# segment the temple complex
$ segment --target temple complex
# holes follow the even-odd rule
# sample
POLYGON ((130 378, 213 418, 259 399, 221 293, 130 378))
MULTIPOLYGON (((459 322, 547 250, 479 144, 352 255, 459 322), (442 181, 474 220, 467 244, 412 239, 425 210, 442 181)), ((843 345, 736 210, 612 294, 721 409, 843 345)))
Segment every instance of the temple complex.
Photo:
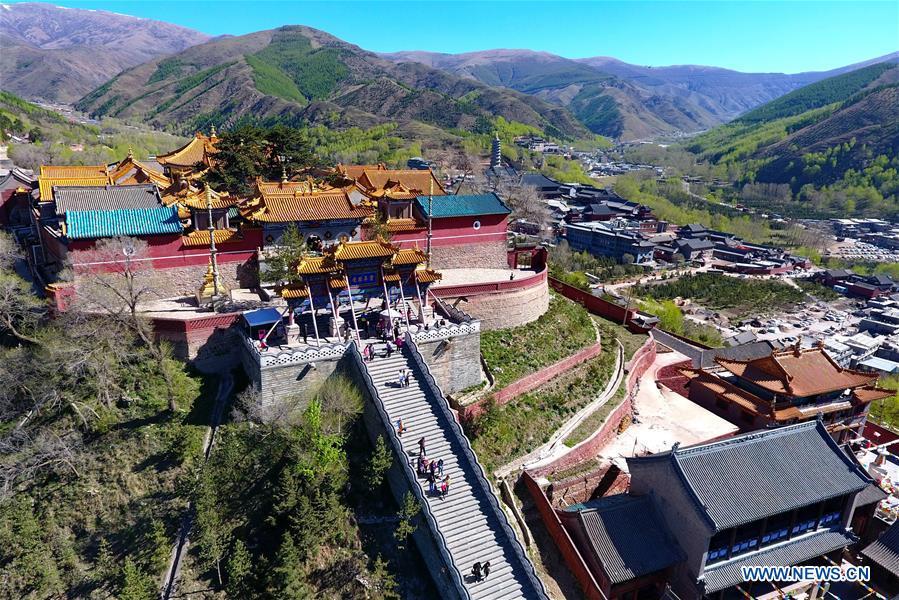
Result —
POLYGON ((876 387, 878 375, 845 369, 834 362, 822 347, 803 349, 796 347, 773 351, 768 355, 748 360, 732 360, 719 357, 711 368, 681 369, 688 378, 689 399, 736 424, 744 431, 787 425, 822 418, 829 432, 840 442, 855 438, 864 426, 871 402, 891 396, 893 392, 876 387))

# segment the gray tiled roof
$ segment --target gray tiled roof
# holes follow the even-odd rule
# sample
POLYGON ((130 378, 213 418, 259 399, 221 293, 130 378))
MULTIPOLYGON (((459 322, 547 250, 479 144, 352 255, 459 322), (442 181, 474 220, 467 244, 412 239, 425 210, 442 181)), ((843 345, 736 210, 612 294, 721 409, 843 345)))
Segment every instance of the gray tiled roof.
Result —
POLYGON ((683 560, 683 555, 655 508, 652 495, 632 496, 621 494, 586 503, 587 508, 578 512, 581 522, 594 553, 612 582, 618 583, 661 570, 683 560))
POLYGON ((741 575, 741 566, 791 566, 822 555, 855 542, 857 538, 845 531, 833 530, 822 530, 801 537, 739 558, 706 568, 703 575, 706 594, 724 589, 743 582, 741 575))
POLYGON ((867 506, 871 504, 877 503, 887 498, 888 494, 884 491, 875 483, 870 483, 865 489, 860 492, 856 498, 856 507, 867 506))
POLYGON ((719 531, 835 497, 863 490, 871 481, 857 465, 837 446, 820 421, 809 421, 804 423, 742 435, 727 440, 675 450, 646 457, 628 459, 628 463, 667 460, 701 515, 719 531))
POLYGON ((899 574, 899 520, 892 525, 881 535, 879 539, 866 546, 861 552, 862 554, 875 563, 890 572, 899 574))
POLYGON ((162 206, 158 191, 155 185, 144 185, 63 187, 56 188, 54 196, 56 203, 57 214, 64 215, 67 211, 110 210, 146 208, 156 208, 162 206))

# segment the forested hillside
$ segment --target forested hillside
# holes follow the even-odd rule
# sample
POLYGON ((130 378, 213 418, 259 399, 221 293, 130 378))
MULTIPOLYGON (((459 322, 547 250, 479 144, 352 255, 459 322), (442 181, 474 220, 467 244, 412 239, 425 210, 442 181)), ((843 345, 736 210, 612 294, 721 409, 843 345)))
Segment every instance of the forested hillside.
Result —
POLYGON ((214 125, 231 126, 243 122, 326 125, 337 128, 356 127, 368 128, 388 122, 397 122, 402 133, 422 133, 417 127, 432 126, 431 136, 439 137, 449 130, 471 131, 481 119, 493 119, 498 116, 536 128, 549 135, 565 139, 583 138, 589 132, 565 109, 505 88, 495 88, 415 63, 397 65, 318 30, 296 25, 237 37, 221 38, 189 49, 181 53, 128 70, 84 97, 77 107, 96 116, 128 118, 182 133, 214 125))
POLYGON ((793 194, 792 201, 767 209, 790 214, 827 216, 852 214, 896 217, 899 212, 899 66, 891 63, 873 65, 812 84, 751 112, 732 123, 714 129, 688 142, 686 148, 697 155, 734 173, 740 184, 759 182, 788 184, 793 194))
POLYGON ((9 155, 18 166, 36 170, 41 164, 104 164, 122 159, 131 150, 139 159, 178 147, 183 142, 183 138, 143 127, 128 125, 113 119, 104 119, 97 123, 81 123, 73 121, 56 112, 35 105, 7 92, 0 91, 0 136, 9 146, 9 155), (9 140, 11 135, 25 141, 9 140))

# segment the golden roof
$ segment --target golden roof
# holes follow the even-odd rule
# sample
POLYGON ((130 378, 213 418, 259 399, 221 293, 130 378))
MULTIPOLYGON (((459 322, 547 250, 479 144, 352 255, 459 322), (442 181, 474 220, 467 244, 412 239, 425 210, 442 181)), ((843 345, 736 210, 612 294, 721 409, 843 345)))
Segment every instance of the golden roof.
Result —
POLYGON ((391 265, 394 266, 415 265, 423 263, 427 261, 427 254, 417 248, 408 248, 400 250, 393 255, 391 259, 391 265))
POLYGON ((193 168, 200 164, 206 169, 212 165, 212 156, 215 152, 215 145, 219 138, 214 133, 210 136, 206 136, 198 132, 187 144, 169 153, 157 155, 156 160, 161 165, 178 169, 193 168))
POLYGON ((366 194, 373 198, 384 198, 390 200, 411 200, 416 198, 420 193, 407 187, 401 181, 388 180, 382 188, 370 190, 366 190, 362 188, 366 194))
POLYGON ((290 284, 280 288, 279 291, 282 297, 283 298, 288 300, 293 299, 307 298, 309 295, 308 287, 304 284, 290 284))
POLYGON ((384 276, 384 281, 393 283, 400 281, 400 275, 394 271, 385 271, 384 276))
POLYGON ((297 271, 300 275, 323 274, 333 273, 339 271, 340 266, 336 264, 331 256, 327 255, 323 256, 311 256, 303 257, 297 267, 297 271))
POLYGON ((376 258, 386 258, 391 257, 398 251, 397 247, 379 236, 376 240, 353 242, 342 242, 331 248, 329 252, 335 260, 343 261, 376 258))
MULTIPOLYGON (((186 247, 208 247, 210 244, 210 234, 209 230, 195 230, 182 237, 182 245, 186 247)), ((242 237, 238 231, 234 229, 217 229, 213 233, 216 244, 221 244, 237 240, 242 237)))
POLYGON ((337 164, 336 168, 337 172, 351 179, 358 179, 367 170, 387 170, 386 165, 382 163, 374 165, 349 165, 337 164))
POLYGON ((445 192, 436 177, 430 169, 426 170, 406 169, 366 169, 356 180, 360 187, 368 193, 373 193, 379 190, 383 190, 399 185, 403 188, 418 195, 427 195, 431 193, 444 196, 445 192))
POLYGON ((163 173, 135 159, 130 151, 125 159, 119 162, 111 171, 110 176, 115 183, 119 185, 152 183, 161 187, 166 187, 171 184, 171 180, 163 173))
POLYGON ((415 271, 416 278, 419 283, 431 283, 442 280, 442 274, 436 271, 429 269, 419 269, 415 271))
POLYGON ((91 186, 103 186, 116 183, 111 179, 109 171, 106 165, 77 166, 67 166, 42 165, 38 173, 40 201, 48 202, 53 200, 52 187, 91 186))
POLYGON ((388 219, 385 225, 387 231, 391 233, 396 233, 409 232, 422 230, 426 227, 413 218, 400 218, 398 219, 388 219))
POLYGON ((354 205, 345 188, 328 188, 320 189, 310 180, 295 182, 267 182, 259 180, 257 184, 258 195, 241 208, 241 215, 246 219, 262 222, 285 223, 289 222, 357 219, 361 220, 374 215, 374 207, 365 203, 354 205))
POLYGON ((198 189, 191 186, 175 193, 170 196, 176 201, 185 206, 196 209, 207 209, 210 202, 212 209, 220 209, 229 208, 237 204, 240 200, 236 196, 232 196, 226 192, 222 193, 217 192, 207 187, 204 189, 198 189))

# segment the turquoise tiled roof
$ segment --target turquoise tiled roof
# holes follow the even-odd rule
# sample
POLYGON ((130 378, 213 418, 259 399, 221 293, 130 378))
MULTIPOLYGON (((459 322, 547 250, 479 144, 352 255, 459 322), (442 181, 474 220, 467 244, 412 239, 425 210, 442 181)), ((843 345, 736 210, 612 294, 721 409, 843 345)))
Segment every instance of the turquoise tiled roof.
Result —
MULTIPOLYGON (((456 217, 505 214, 510 214, 510 210, 499 198, 495 193, 473 195, 453 195, 433 196, 432 206, 433 218, 456 217)), ((419 207, 426 219, 428 215, 428 209, 429 203, 428 196, 418 196, 417 201, 419 207)))
POLYGON ((156 207, 152 208, 137 208, 110 210, 89 210, 83 211, 71 210, 66 213, 67 238, 72 239, 86 239, 110 237, 181 233, 183 229, 175 207, 156 207))

